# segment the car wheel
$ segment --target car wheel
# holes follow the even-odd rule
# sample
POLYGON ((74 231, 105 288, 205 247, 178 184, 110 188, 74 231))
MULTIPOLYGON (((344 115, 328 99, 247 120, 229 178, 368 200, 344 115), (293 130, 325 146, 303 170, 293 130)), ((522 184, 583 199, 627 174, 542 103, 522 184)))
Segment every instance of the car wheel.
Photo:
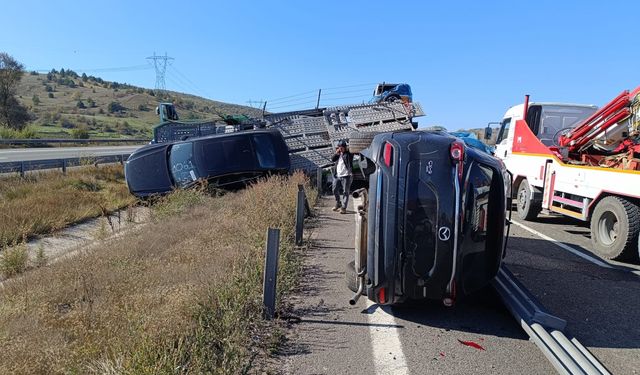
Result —
POLYGON ((520 184, 518 189, 517 198, 517 211, 518 215, 521 219, 529 221, 533 220, 537 217, 541 210, 541 202, 537 200, 531 198, 532 192, 531 188, 527 180, 523 180, 520 184))
POLYGON ((349 151, 352 153, 359 153, 363 150, 370 146, 373 139, 377 133, 373 132, 352 132, 349 137, 349 151))
POLYGON ((605 259, 618 260, 633 260, 638 257, 638 238, 640 231, 640 208, 636 205, 622 198, 610 196, 602 199, 597 205, 593 213, 590 224, 592 244, 596 253, 605 259))

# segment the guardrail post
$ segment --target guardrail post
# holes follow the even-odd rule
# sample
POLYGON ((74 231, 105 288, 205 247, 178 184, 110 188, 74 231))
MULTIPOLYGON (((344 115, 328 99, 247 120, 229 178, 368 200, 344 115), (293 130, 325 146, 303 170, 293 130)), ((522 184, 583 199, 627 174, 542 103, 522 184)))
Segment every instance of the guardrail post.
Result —
POLYGON ((21 161, 20 164, 20 177, 25 177, 25 165, 24 161, 21 161))
POLYGON ((301 246, 303 241, 304 221, 305 211, 310 212, 310 211, 303 187, 303 185, 298 185, 299 190, 297 195, 296 214, 295 237, 295 243, 297 246, 301 246))
POLYGON ((263 315, 265 319, 269 320, 273 319, 275 313, 276 291, 276 284, 278 269, 279 243, 280 229, 268 228, 267 233, 267 239, 263 287, 263 304, 264 308, 263 315))
POLYGON ((298 191, 303 193, 304 199, 303 198, 304 206, 304 216, 305 218, 311 216, 311 211, 310 206, 308 200, 306 196, 306 192, 304 191, 304 187, 302 184, 298 184, 298 191))
POLYGON ((67 159, 62 159, 62 173, 66 175, 67 167, 67 159))
POLYGON ((323 172, 322 168, 318 168, 316 171, 316 185, 318 193, 321 197, 323 194, 323 180, 322 182, 323 176, 323 172))

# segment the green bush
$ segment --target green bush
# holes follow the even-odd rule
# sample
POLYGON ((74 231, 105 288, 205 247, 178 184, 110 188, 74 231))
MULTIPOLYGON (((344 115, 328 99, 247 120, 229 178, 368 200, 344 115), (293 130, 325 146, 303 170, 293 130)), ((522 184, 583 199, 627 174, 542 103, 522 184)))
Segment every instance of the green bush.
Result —
POLYGON ((0 272, 4 277, 9 278, 22 273, 27 269, 29 259, 27 246, 23 244, 9 248, 5 248, 0 254, 0 272))
POLYGON ((81 127, 81 128, 72 129, 71 134, 74 139, 89 139, 90 137, 89 131, 85 127, 81 127))
POLYGON ((34 130, 28 127, 21 130, 20 131, 4 127, 0 127, 0 139, 30 139, 37 138, 36 133, 34 130))
POLYGON ((120 112, 126 109, 126 108, 116 101, 112 102, 108 105, 108 111, 111 113, 120 112))

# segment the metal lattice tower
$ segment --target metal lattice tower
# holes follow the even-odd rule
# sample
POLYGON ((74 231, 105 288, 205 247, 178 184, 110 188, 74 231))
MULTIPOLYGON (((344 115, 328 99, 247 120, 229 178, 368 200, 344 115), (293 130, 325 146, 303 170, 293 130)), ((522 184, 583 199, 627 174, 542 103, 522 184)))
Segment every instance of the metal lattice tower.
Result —
POLYGON ((155 51, 153 55, 145 59, 152 61, 155 69, 156 75, 155 91, 157 96, 161 96, 159 95, 166 90, 165 79, 165 75, 167 66, 175 59, 171 57, 168 57, 166 51, 164 56, 155 55, 155 51))

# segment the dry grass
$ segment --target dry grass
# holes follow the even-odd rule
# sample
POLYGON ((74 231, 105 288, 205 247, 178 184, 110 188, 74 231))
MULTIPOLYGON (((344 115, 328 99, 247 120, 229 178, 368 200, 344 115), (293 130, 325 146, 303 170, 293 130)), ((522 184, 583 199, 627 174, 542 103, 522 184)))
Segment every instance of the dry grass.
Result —
POLYGON ((101 215, 105 211, 111 211, 132 204, 135 200, 129 193, 124 182, 123 167, 119 165, 87 167, 71 170, 65 175, 58 171, 34 173, 22 178, 15 176, 0 179, 0 236, 0 249, 9 244, 14 244, 34 235, 49 233, 85 219, 101 215))
POLYGON ((199 193, 187 191, 168 199, 173 215, 164 215, 132 235, 121 237, 63 262, 35 269, 6 283, 0 295, 0 373, 28 373, 163 374, 190 373, 234 374, 251 371, 252 365, 278 338, 260 318, 265 236, 268 227, 281 227, 279 294, 286 293, 295 283, 297 266, 293 252, 294 219, 297 184, 305 181, 302 175, 289 178, 273 178, 240 192, 215 198, 186 196, 199 193))

